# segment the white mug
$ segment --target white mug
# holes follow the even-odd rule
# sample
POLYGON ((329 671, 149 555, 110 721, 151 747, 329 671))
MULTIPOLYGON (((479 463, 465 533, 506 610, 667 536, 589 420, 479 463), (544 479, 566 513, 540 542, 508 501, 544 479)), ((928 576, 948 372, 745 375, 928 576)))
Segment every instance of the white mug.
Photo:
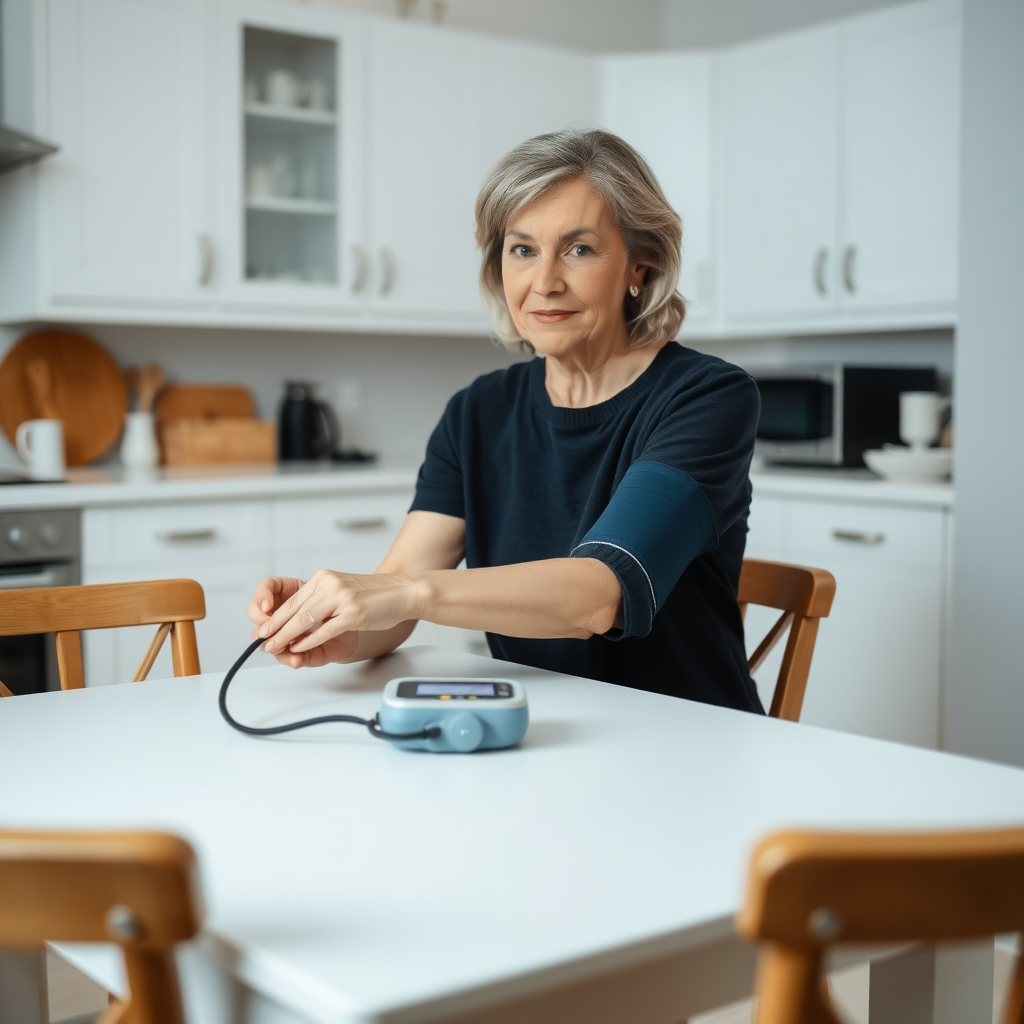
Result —
POLYGON ((265 91, 267 103, 273 106, 286 107, 294 107, 299 105, 301 101, 303 90, 301 83, 291 71, 284 69, 277 69, 267 74, 265 91))
POLYGON ((31 476, 37 479, 61 479, 64 475, 65 464, 63 430, 61 419, 36 419, 22 422, 17 428, 16 437, 16 447, 19 455, 28 465, 31 476))
POLYGON ((899 395, 900 413, 899 429, 901 439, 913 448, 921 448, 929 446, 939 438, 941 414, 949 406, 950 400, 934 392, 904 392, 899 395))

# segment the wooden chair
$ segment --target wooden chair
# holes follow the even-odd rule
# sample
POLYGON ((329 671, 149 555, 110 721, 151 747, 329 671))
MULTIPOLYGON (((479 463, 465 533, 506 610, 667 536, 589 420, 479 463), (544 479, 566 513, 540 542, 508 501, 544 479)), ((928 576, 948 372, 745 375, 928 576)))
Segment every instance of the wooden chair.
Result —
MULTIPOLYGON (((1024 930, 1024 828, 956 833, 862 834, 783 832, 762 839, 753 852, 745 904, 736 921, 741 936, 762 943, 757 980, 758 1020, 767 1024, 839 1024, 821 975, 823 955, 829 946, 842 943, 932 942, 975 939, 1024 930)), ((1019 958, 1002 1019, 1003 1024, 1024 1024, 1024 959, 1019 958)))
MULTIPOLYGON (((140 625, 159 625, 158 630, 134 677, 136 682, 146 678, 166 637, 170 634, 174 676, 198 675, 200 668, 194 622, 205 617, 205 600, 202 588, 196 581, 180 579, 126 583, 0 591, 0 635, 23 635, 55 632, 61 689, 83 688, 84 678, 79 631, 140 625)), ((0 684, 0 697, 12 695, 0 684)))
POLYGON ((105 832, 97 833, 0 831, 0 945, 38 947, 47 941, 118 943, 123 953, 130 992, 129 1002, 114 1001, 99 1024, 185 1024, 172 947, 196 935, 203 915, 198 891, 196 858, 191 847, 179 837, 159 832, 105 832))
POLYGON ((758 669, 788 629, 789 635, 769 714, 774 717, 798 722, 800 716, 820 620, 829 615, 836 588, 835 579, 827 570, 745 558, 742 568, 738 596, 741 612, 745 616, 747 605, 752 604, 781 610, 782 614, 747 662, 751 675, 758 669))

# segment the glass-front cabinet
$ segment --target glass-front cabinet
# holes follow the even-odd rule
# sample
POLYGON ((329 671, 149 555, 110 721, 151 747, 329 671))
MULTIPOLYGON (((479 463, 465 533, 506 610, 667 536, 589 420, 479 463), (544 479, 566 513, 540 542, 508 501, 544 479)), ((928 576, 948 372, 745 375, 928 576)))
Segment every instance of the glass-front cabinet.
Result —
POLYGON ((286 308, 318 316, 347 307, 355 311, 365 307, 364 217, 357 200, 362 188, 360 168, 362 85, 360 67, 363 23, 336 13, 279 5, 248 2, 224 6, 220 50, 227 55, 221 80, 221 145, 222 295, 234 308, 286 308))
POLYGON ((244 274, 246 279, 327 284, 338 282, 336 179, 337 123, 335 99, 337 48, 335 41, 246 27, 243 35, 244 57, 244 274))

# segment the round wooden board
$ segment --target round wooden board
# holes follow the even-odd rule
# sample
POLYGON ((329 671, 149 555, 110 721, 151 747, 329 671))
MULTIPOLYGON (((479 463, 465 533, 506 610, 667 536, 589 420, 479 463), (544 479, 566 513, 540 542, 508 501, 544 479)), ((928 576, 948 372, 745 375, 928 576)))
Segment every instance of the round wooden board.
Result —
POLYGON ((125 413, 129 407, 129 397, 124 374, 111 354, 95 340, 73 331, 43 330, 23 337, 9 350, 0 365, 0 427, 13 445, 18 426, 22 421, 41 417, 44 413, 36 404, 26 371, 26 364, 40 358, 49 366, 52 383, 51 399, 63 423, 66 462, 69 467, 87 464, 107 452, 121 434, 125 413))

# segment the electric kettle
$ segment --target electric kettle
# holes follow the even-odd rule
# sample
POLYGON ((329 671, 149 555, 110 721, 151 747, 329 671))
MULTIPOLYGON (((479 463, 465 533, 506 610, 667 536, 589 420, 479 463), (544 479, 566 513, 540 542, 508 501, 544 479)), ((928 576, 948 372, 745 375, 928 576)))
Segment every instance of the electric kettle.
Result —
POLYGON ((314 397, 314 385, 302 382, 287 382, 279 414, 279 444, 278 449, 280 461, 308 461, 329 458, 338 446, 340 433, 336 418, 328 405, 314 397))

